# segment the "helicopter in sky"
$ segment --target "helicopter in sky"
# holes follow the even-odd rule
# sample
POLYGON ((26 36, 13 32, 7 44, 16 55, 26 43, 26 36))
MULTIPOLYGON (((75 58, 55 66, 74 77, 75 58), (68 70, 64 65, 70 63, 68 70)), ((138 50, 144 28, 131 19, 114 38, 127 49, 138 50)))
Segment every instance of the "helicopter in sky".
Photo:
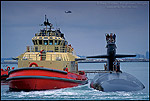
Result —
POLYGON ((65 11, 65 13, 72 13, 72 11, 65 11))

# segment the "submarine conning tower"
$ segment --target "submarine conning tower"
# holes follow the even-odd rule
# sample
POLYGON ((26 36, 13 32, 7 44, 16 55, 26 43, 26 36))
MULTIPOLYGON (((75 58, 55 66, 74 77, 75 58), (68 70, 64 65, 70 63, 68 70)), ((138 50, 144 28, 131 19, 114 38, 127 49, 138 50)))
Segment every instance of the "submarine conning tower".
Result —
POLYGON ((113 71, 114 69, 114 65, 115 61, 119 64, 119 72, 120 70, 120 62, 118 60, 116 61, 116 58, 130 57, 134 57, 137 55, 130 55, 116 54, 116 48, 117 48, 115 43, 116 41, 116 34, 110 33, 110 35, 108 34, 106 34, 106 38, 107 46, 106 44, 107 51, 107 55, 103 57, 107 58, 107 68, 106 69, 110 71, 113 71))
POLYGON ((111 35, 107 34, 106 33, 106 38, 107 46, 106 44, 107 52, 107 56, 108 54, 107 60, 108 58, 107 65, 107 70, 112 71, 113 71, 113 64, 115 60, 116 48, 117 48, 115 43, 116 41, 116 35, 112 33, 109 34, 111 35))
MULTIPOLYGON (((130 57, 134 57, 137 55, 130 55, 116 54, 116 48, 117 48, 115 43, 116 41, 116 34, 111 33, 109 34, 106 33, 106 35, 105 33, 107 45, 106 46, 107 50, 107 54, 105 55, 91 56, 86 57, 89 58, 107 58, 107 67, 104 69, 108 71, 113 71, 114 69, 114 62, 116 61, 118 63, 120 62, 115 60, 117 59, 116 58, 130 57)), ((119 72, 120 70, 120 64, 119 66, 119 72)))

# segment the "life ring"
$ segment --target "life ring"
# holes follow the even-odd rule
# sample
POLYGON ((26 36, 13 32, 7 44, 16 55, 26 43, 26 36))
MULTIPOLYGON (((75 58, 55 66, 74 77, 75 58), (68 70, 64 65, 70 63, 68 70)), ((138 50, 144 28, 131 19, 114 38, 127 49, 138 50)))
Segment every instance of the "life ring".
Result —
POLYGON ((38 67, 38 64, 34 62, 33 62, 28 66, 31 67, 33 66, 31 65, 36 65, 34 66, 38 67))
POLYGON ((7 71, 11 69, 10 68, 8 65, 7 70, 7 71))

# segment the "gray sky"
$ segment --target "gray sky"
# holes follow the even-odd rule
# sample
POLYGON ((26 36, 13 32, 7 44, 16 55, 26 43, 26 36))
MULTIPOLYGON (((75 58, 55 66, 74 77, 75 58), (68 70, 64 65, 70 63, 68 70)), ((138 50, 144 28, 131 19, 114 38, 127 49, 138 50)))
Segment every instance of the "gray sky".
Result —
POLYGON ((54 26, 54 28, 59 27, 64 34, 67 40, 73 47, 78 55, 86 55, 84 56, 93 55, 97 55, 106 54, 106 48, 105 33, 109 33, 112 32, 116 34, 117 53, 128 54, 133 54, 137 53, 145 55, 145 52, 149 50, 149 1, 107 1, 109 2, 103 1, 1 1, 1 57, 15 57, 25 52, 27 45, 32 46, 32 37, 34 37, 35 33, 39 31, 41 27, 38 25, 43 23, 44 19, 44 15, 46 14, 48 19, 54 26), (73 12, 70 14, 64 13, 66 10, 70 10, 73 12))

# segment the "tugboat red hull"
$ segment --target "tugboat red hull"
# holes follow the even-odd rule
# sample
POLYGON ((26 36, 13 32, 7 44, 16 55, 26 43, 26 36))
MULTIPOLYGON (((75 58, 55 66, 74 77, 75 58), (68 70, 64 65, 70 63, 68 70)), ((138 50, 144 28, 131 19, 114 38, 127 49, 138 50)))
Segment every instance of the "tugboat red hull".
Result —
POLYGON ((88 83, 88 81, 85 75, 86 74, 79 75, 77 74, 64 71, 52 69, 37 67, 27 67, 25 68, 21 68, 13 70, 9 72, 9 78, 7 78, 10 90, 17 90, 21 91, 21 90, 25 91, 36 90, 42 90, 55 89, 66 88, 73 87, 84 84, 88 83))

